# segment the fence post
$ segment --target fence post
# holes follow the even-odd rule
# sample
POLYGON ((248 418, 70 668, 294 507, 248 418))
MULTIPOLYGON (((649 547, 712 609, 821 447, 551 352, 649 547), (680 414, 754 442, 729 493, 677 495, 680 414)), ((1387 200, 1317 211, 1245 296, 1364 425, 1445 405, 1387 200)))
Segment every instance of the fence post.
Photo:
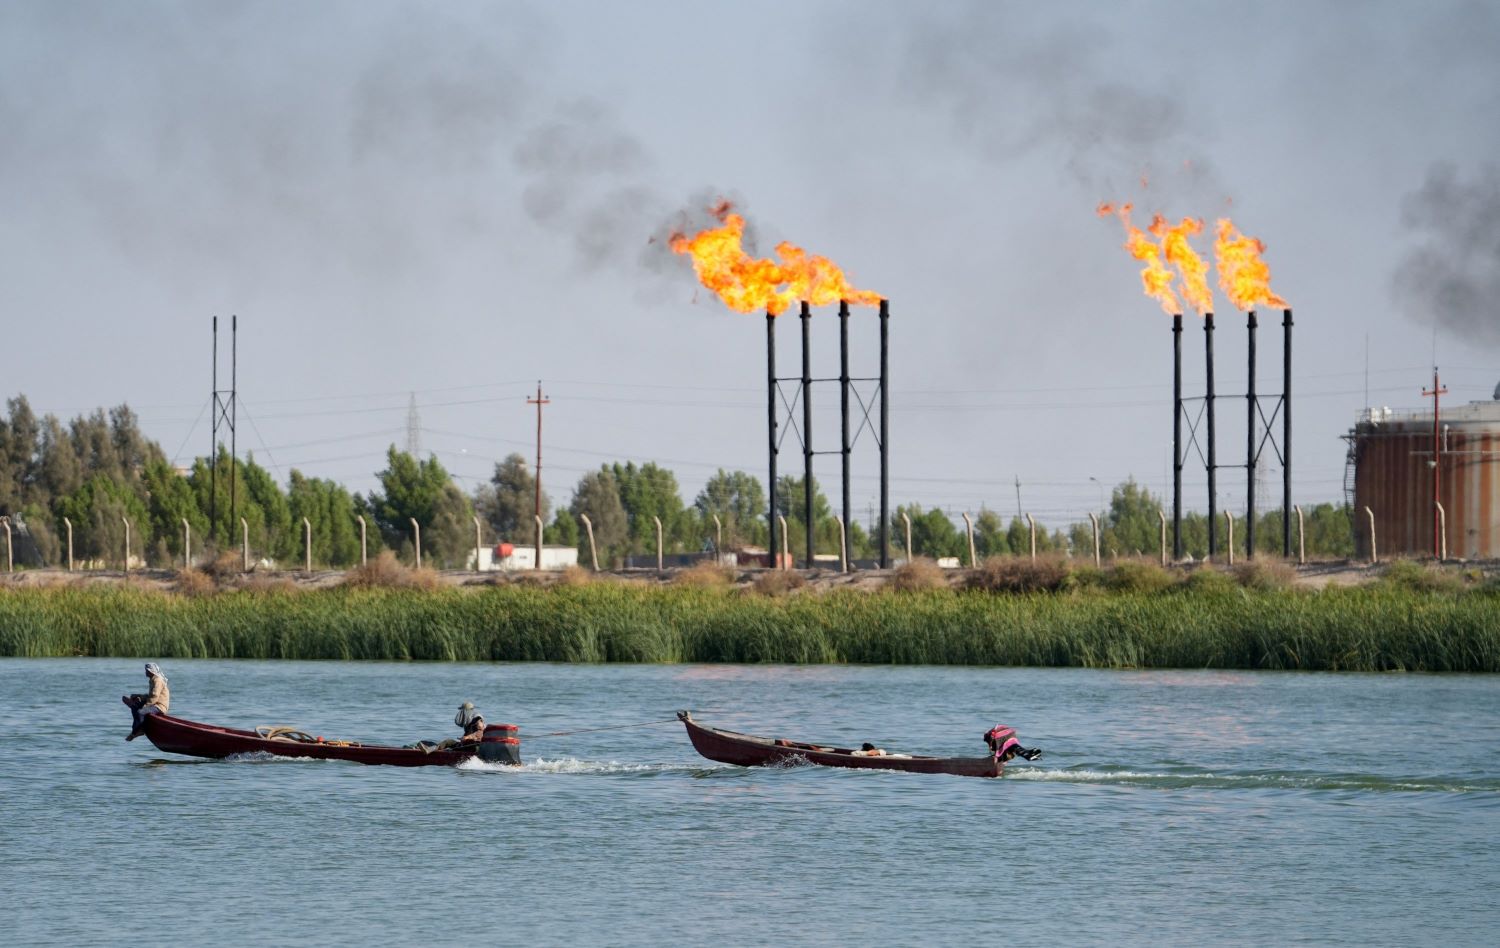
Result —
POLYGON ((248 524, 246 518, 241 517, 240 520, 242 528, 242 572, 249 572, 248 528, 248 524))
POLYGON ((6 538, 7 564, 7 572, 14 572, 13 561, 12 532, 8 518, 0 520, 0 525, 3 525, 6 538))
POLYGON ((1090 511, 1088 514, 1091 522, 1093 541, 1093 548, 1094 560, 1096 568, 1102 567, 1100 544, 1100 539, 1099 520, 1097 515, 1090 511))
POLYGON ((305 517, 302 520, 304 527, 305 573, 311 573, 311 527, 309 519, 305 517))
POLYGON ((1167 545, 1166 535, 1167 533, 1167 519, 1163 510, 1159 509, 1158 512, 1160 520, 1160 559, 1161 565, 1164 569, 1168 564, 1167 545))
POLYGON ((840 537, 840 572, 845 573, 849 572, 849 565, 847 555, 847 536, 845 524, 841 516, 835 516, 834 518, 839 527, 840 537))
POLYGON ((656 528, 656 544, 657 566, 658 573, 664 569, 663 547, 663 528, 659 516, 653 516, 653 520, 656 528))
POLYGON ((1439 502, 1435 502, 1439 516, 1440 534, 1440 562, 1445 562, 1448 557, 1447 549, 1446 526, 1446 514, 1444 506, 1439 502))
POLYGON ((593 571, 597 572, 599 568, 598 563, 597 550, 591 520, 585 513, 579 515, 583 523, 588 537, 593 571))
POLYGON ((1029 523, 1030 541, 1030 562, 1035 565, 1037 552, 1036 537, 1036 524, 1034 518, 1028 512, 1025 516, 1029 523))
POLYGON ((474 569, 476 572, 480 571, 480 552, 482 544, 481 523, 478 517, 474 515, 473 520, 475 528, 475 552, 474 569))
POLYGON ((534 515, 535 526, 536 530, 536 542, 535 546, 536 556, 535 570, 542 570, 543 540, 543 521, 540 515, 534 515))
POLYGON ((191 568, 190 539, 190 526, 189 521, 185 518, 181 518, 184 529, 184 569, 191 568))
POLYGON ((1232 513, 1227 510, 1223 512, 1227 526, 1226 536, 1227 538, 1227 565, 1234 566, 1234 523, 1232 513))
MULTIPOLYGON (((789 541, 787 531, 787 525, 785 516, 778 514, 778 518, 781 528, 782 549, 781 562, 778 568, 784 569, 788 569, 790 560, 789 547, 789 541)), ((773 550, 773 559, 775 554, 773 550)))
POLYGON ((1367 515, 1369 525, 1370 547, 1371 562, 1375 564, 1379 563, 1376 541, 1376 534, 1375 517, 1372 510, 1369 506, 1365 506, 1364 509, 1367 515))
POLYGON ((361 556, 361 566, 367 565, 367 527, 365 519, 362 515, 357 515, 356 518, 359 524, 360 530, 361 556))
POLYGON ((902 518, 904 523, 906 559, 908 563, 912 562, 913 557, 912 544, 912 530, 910 516, 904 511, 902 511, 902 518))
POLYGON ((68 572, 74 571, 73 536, 73 527, 69 518, 63 517, 66 528, 67 538, 67 566, 68 572))
POLYGON ((718 515, 714 513, 713 518, 716 529, 716 537, 715 550, 716 558, 722 558, 722 525, 718 515))
POLYGON ((125 530, 124 537, 124 551, 123 572, 128 578, 129 568, 130 544, 130 537, 131 527, 128 519, 122 517, 122 521, 125 530))
POLYGON ((970 569, 977 568, 977 562, 972 520, 965 511, 962 516, 966 526, 966 532, 969 551, 970 569))
POLYGON ((420 527, 415 518, 408 518, 414 532, 415 568, 421 569, 421 546, 420 527))
POLYGON ((1299 565, 1305 564, 1305 544, 1303 511, 1300 505, 1295 505, 1294 508, 1297 516, 1298 526, 1298 559, 1299 565))

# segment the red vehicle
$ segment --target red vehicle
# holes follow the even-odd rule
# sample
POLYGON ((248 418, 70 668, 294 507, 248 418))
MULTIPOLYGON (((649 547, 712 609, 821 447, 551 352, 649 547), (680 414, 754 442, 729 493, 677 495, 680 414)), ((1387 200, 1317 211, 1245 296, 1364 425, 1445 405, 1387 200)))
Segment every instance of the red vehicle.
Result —
MULTIPOLYGON (((698 753, 707 759, 740 766, 763 766, 802 762, 835 767, 888 770, 981 777, 1000 777, 1005 766, 998 754, 982 757, 938 757, 870 752, 857 749, 760 737, 702 725, 695 721, 689 711, 679 711, 678 715, 698 753)), ((1006 728, 1004 737, 1014 733, 1006 728)))
POLYGON ((264 753, 282 757, 345 760, 373 765, 418 766, 451 766, 473 758, 489 762, 520 765, 521 761, 516 725, 487 725, 481 742, 440 748, 433 746, 400 747, 368 745, 350 741, 327 740, 284 727, 264 727, 251 730, 224 728, 159 714, 146 715, 144 726, 145 736, 159 749, 165 752, 205 758, 223 758, 239 754, 264 753))

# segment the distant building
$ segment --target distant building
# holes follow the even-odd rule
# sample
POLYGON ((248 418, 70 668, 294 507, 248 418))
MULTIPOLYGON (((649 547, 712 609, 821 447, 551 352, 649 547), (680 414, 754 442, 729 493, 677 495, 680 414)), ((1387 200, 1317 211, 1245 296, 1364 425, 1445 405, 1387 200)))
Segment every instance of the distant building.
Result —
MULTIPOLYGON (((530 570, 536 568, 536 551, 534 545, 515 546, 506 542, 490 547, 478 548, 478 563, 476 568, 475 557, 471 552, 467 562, 467 568, 479 571, 507 571, 530 570)), ((541 569, 562 569, 578 564, 578 551, 575 547, 543 545, 541 569)))

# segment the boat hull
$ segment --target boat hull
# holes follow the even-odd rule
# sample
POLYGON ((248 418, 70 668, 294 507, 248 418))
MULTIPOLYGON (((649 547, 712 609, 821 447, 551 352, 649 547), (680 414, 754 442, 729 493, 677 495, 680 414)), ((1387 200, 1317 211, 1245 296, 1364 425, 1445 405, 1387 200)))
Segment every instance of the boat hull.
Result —
POLYGON ((1000 777, 1005 765, 992 757, 966 758, 911 756, 859 756, 852 750, 832 746, 764 738, 701 725, 684 710, 679 716, 695 749, 701 756, 718 762, 747 767, 785 765, 805 762, 824 766, 980 777, 1000 777))
POLYGON ((434 750, 426 753, 420 749, 363 745, 359 746, 265 738, 252 731, 218 727, 160 714, 146 715, 144 726, 145 737, 162 752, 205 758, 218 759, 241 754, 264 753, 279 757, 352 761, 368 765, 419 766, 452 766, 477 756, 477 747, 467 747, 461 750, 434 750))

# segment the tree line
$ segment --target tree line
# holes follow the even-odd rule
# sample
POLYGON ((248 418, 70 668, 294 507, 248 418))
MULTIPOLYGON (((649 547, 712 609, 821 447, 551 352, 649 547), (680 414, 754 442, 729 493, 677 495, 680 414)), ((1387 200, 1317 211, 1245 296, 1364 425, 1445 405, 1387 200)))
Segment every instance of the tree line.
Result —
MULTIPOLYGON (((195 554, 238 549, 245 535, 255 558, 289 564, 303 561, 303 519, 308 521, 315 564, 336 567, 358 564, 361 551, 359 517, 365 520, 368 555, 390 548, 406 559, 413 554, 412 520, 420 524, 423 561, 442 568, 462 567, 474 550, 474 516, 487 526, 486 541, 534 542, 536 476, 521 454, 512 454, 496 464, 491 478, 470 495, 457 485, 436 457, 419 459, 390 446, 375 489, 363 495, 292 469, 284 487, 249 455, 233 460, 221 445, 214 465, 200 456, 185 471, 172 466, 159 445, 142 435, 135 413, 126 405, 78 416, 65 424, 51 414, 38 418, 23 395, 9 400, 0 427, 0 512, 20 538, 19 565, 56 565, 66 561, 66 527, 71 523, 74 559, 118 564, 124 551, 126 520, 131 524, 131 553, 160 568, 182 563, 185 520, 195 554)), ((769 539, 766 492, 759 478, 742 471, 718 470, 688 505, 672 472, 654 463, 613 462, 581 476, 564 508, 541 494, 544 543, 577 547, 584 563, 590 555, 579 517, 588 515, 602 566, 657 552, 656 517, 661 521, 664 553, 765 548, 769 539)), ((1153 555, 1158 550, 1161 501, 1132 480, 1116 487, 1100 527, 1104 555, 1153 555)), ((905 549, 905 516, 910 518, 914 555, 967 558, 965 531, 942 509, 911 503, 896 507, 889 532, 894 557, 905 549)), ((1029 554, 1031 541, 1027 522, 982 507, 974 519, 974 545, 980 557, 1029 554)), ((1307 510, 1308 555, 1339 557, 1353 554, 1352 531, 1348 508, 1323 503, 1307 510)), ((777 480, 777 509, 787 522, 787 544, 797 562, 806 562, 806 502, 802 479, 788 475, 777 480)), ((1037 529, 1037 551, 1092 554, 1092 527, 1084 521, 1059 530, 1037 529)), ((840 532, 827 499, 815 481, 812 516, 816 554, 837 555, 840 532)), ((878 559, 875 524, 850 523, 846 529, 854 559, 878 559)), ((1199 559, 1207 552, 1207 517, 1196 513, 1183 518, 1185 550, 1199 559)), ((1280 552, 1280 510, 1258 518, 1257 551, 1280 552)), ((1243 518, 1234 533, 1243 551, 1243 518)))

